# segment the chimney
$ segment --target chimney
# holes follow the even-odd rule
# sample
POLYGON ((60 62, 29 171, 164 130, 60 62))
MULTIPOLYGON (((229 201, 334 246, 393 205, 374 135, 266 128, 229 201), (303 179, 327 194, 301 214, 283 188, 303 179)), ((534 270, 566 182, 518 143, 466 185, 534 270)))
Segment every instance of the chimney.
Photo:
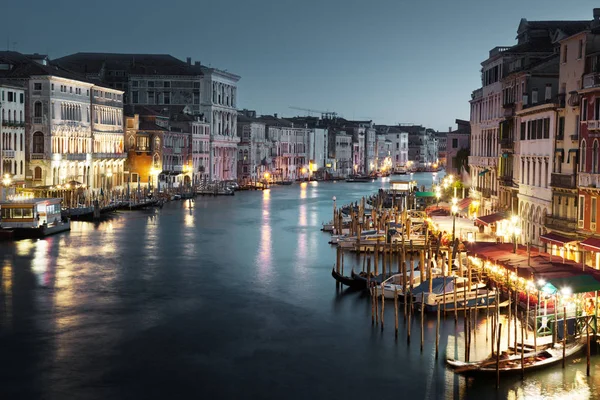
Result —
POLYGON ((453 132, 452 131, 452 127, 449 127, 448 130, 449 133, 453 132))
POLYGON ((600 27, 600 8, 594 8, 593 11, 593 17, 592 28, 595 28, 600 27))
POLYGON ((191 65, 191 57, 187 57, 186 60, 188 65, 191 65))
POLYGON ((201 62, 199 61, 195 61, 194 64, 196 66, 201 66, 201 62))
POLYGON ((274 113, 274 118, 278 118, 278 114, 276 113, 274 113))

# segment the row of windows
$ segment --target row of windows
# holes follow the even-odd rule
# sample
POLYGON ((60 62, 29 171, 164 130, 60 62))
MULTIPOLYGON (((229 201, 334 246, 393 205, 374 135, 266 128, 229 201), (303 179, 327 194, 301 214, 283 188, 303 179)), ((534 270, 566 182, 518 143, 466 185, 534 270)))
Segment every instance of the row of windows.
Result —
POLYGON ((9 160, 4 160, 2 164, 3 164, 3 171, 12 175, 16 175, 18 174, 23 175, 24 171, 24 164, 22 160, 21 160, 18 164, 16 160, 12 162, 9 160))
MULTIPOLYGON (((579 196, 578 215, 578 220, 581 226, 584 220, 585 210, 585 196, 581 195, 579 196)), ((597 221, 597 197, 591 197, 590 222, 594 225, 597 221)))
MULTIPOLYGON (((17 134, 15 133, 12 134, 8 133, 3 133, 2 136, 2 149, 5 150, 18 150, 17 145, 17 134)), ((24 136, 21 132, 21 134, 19 134, 20 152, 24 150, 24 136)))
POLYGON ((22 104, 24 103, 24 93, 19 93, 11 91, 7 91, 3 90, 1 92, 1 97, 2 101, 12 102, 16 103, 18 97, 19 101, 18 102, 22 104), (6 97, 5 95, 6 92, 6 97), (16 95, 18 94, 19 96, 16 95))
POLYGON ((22 123, 23 121, 23 111, 19 111, 19 119, 17 119, 17 113, 14 109, 12 113, 9 109, 5 114, 6 109, 2 109, 2 121, 6 121, 10 123, 13 122, 17 122, 22 123))
MULTIPOLYGON (((148 88, 161 88, 184 87, 189 87, 189 82, 183 82, 177 81, 172 84, 171 81, 151 81, 143 82, 145 81, 132 80, 130 85, 134 88, 143 87, 145 82, 148 88)), ((200 89, 200 81, 193 81, 193 88, 200 89)))
POLYGON ((520 136, 520 140, 525 140, 548 139, 550 136, 550 118, 542 118, 544 119, 529 120, 531 121, 521 122, 520 136))
MULTIPOLYGON (((593 114, 591 119, 598 120, 600 120, 600 97, 596 97, 594 100, 593 105, 593 114)), ((587 121, 588 119, 588 102, 586 98, 581 99, 581 121, 587 121)))

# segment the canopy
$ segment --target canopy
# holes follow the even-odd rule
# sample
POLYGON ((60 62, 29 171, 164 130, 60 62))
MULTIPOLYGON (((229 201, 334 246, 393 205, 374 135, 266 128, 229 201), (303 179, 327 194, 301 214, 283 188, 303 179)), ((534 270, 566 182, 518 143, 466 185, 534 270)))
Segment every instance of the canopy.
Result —
POLYGON ((575 239, 564 236, 553 232, 550 232, 540 236, 540 240, 543 242, 560 246, 564 246, 566 244, 571 243, 575 243, 576 241, 575 239))
MULTIPOLYGON (((446 278, 442 277, 437 277, 432 280, 432 293, 440 295, 444 293, 444 292, 449 293, 453 292, 454 290, 455 277, 447 276, 446 278), (444 285, 444 280, 446 284, 444 285)), ((413 289, 412 294, 429 293, 429 280, 425 280, 419 285, 413 289)))
POLYGON ((600 282, 592 275, 583 274, 581 275, 565 277, 560 277, 549 279, 542 289, 545 293, 554 294, 563 290, 568 290, 568 292, 573 294, 586 293, 600 290, 600 282))
POLYGON ((459 210, 463 210, 469 207, 473 200, 472 198, 464 198, 457 203, 457 206, 459 210))
POLYGON ((500 212, 496 213, 484 216, 478 217, 475 222, 480 225, 485 225, 487 226, 491 224, 508 218, 509 216, 507 212, 500 212))
POLYGON ((415 192, 415 196, 418 197, 435 197, 435 193, 433 192, 415 192))
POLYGON ((579 246, 585 250, 592 251, 600 251, 600 238, 598 238, 590 237, 579 243, 579 246))

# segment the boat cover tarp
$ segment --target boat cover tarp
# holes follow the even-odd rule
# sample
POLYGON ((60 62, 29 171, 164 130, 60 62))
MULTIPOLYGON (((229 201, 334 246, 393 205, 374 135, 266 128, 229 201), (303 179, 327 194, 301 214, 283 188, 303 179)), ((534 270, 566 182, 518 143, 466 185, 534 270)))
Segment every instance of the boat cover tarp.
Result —
POLYGON ((418 197, 435 197, 435 193, 433 192, 427 191, 424 191, 420 192, 415 192, 415 196, 418 197))
MULTIPOLYGON (((432 293, 440 295, 444 293, 444 277, 439 277, 432 280, 432 293)), ((430 281, 426 280, 418 286, 413 289, 412 294, 429 293, 429 282, 430 281)), ((454 277, 446 277, 445 279, 446 283, 445 288, 446 288, 445 292, 449 293, 454 291, 454 277)))

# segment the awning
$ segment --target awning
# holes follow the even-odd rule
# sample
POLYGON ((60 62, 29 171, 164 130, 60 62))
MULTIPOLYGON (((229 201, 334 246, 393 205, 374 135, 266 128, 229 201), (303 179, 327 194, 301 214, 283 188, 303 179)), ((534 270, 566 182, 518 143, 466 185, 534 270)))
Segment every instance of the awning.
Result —
POLYGON ((555 149, 555 154, 560 153, 561 157, 564 158, 564 149, 555 149))
POLYGON ((482 176, 489 172, 489 169, 486 169, 482 171, 478 174, 478 176, 482 176))
POLYGON ((473 200, 472 198, 464 198, 457 203, 457 206, 459 210, 463 210, 469 207, 473 200))
POLYGON ((418 197, 435 197, 435 193, 433 192, 415 192, 415 196, 418 197))
POLYGON ((507 212, 499 212, 497 213, 496 213, 484 216, 478 217, 475 221, 476 224, 488 226, 493 223, 506 219, 510 216, 507 212))
POLYGON ((569 243, 575 243, 577 240, 552 232, 549 232, 539 237, 539 239, 543 242, 555 245, 562 246, 569 243))
POLYGON ((590 237, 579 243, 579 246, 585 250, 591 251, 600 252, 600 238, 598 238, 590 237))
POLYGON ((542 289, 544 292, 552 294, 564 290, 573 294, 586 293, 600 290, 600 282, 592 275, 583 274, 569 277, 560 277, 548 279, 546 284, 542 289))

